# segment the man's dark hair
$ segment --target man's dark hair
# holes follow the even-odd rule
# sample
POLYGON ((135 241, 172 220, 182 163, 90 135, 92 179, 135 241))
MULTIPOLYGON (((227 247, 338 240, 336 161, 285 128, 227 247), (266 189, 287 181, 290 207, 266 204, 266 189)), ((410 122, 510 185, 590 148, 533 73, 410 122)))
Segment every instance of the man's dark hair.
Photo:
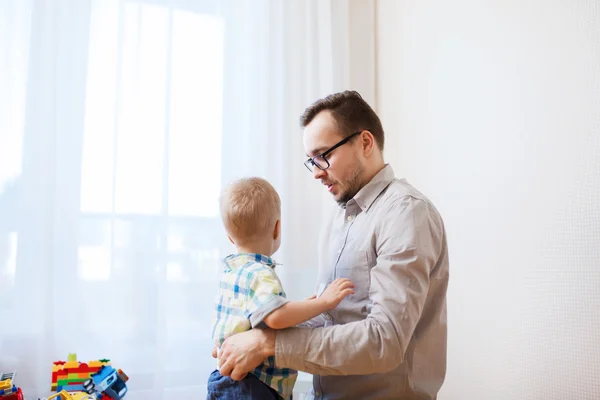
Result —
POLYGON ((330 112, 339 128, 343 137, 347 137, 356 132, 363 130, 367 130, 371 132, 381 151, 384 147, 384 132, 379 117, 357 91, 345 91, 337 93, 331 94, 324 98, 318 100, 308 107, 304 112, 300 118, 300 124, 302 128, 306 127, 319 113, 326 110, 330 112))

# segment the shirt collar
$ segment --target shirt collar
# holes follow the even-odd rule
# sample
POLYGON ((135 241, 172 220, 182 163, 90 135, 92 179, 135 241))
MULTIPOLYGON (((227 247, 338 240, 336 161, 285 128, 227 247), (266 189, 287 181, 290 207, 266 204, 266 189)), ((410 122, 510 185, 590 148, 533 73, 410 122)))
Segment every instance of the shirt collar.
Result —
POLYGON ((277 265, 282 265, 277 263, 271 258, 267 256, 261 254, 251 253, 236 253, 228 256, 223 260, 224 265, 232 270, 239 268, 249 263, 259 263, 273 268, 277 265))
POLYGON ((386 166, 373 177, 370 182, 360 189, 353 199, 363 212, 368 210, 374 201, 389 184, 395 179, 395 174, 390 164, 386 164, 386 166))

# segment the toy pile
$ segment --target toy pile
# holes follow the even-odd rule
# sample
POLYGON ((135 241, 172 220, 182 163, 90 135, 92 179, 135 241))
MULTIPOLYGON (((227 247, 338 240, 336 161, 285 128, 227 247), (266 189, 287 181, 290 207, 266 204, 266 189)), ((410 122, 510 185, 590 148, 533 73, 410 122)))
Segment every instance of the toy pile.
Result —
MULTIPOLYGON (((52 379, 51 390, 57 392, 47 398, 37 400, 119 400, 124 398, 127 392, 127 385, 128 377, 121 369, 117 370, 111 366, 110 360, 106 359, 96 360, 85 363, 78 362, 75 354, 69 354, 68 361, 55 361, 52 370, 52 379)), ((0 373, 0 400, 25 400, 22 390, 14 384, 16 372, 0 373)))
POLYGON ((111 366, 110 360, 106 359, 95 360, 84 363, 78 362, 76 354, 69 354, 67 361, 57 361, 53 364, 51 389, 57 393, 49 397, 45 400, 55 399, 68 400, 119 400, 124 398, 127 391, 126 383, 129 379, 125 373, 121 370, 117 370, 111 366))

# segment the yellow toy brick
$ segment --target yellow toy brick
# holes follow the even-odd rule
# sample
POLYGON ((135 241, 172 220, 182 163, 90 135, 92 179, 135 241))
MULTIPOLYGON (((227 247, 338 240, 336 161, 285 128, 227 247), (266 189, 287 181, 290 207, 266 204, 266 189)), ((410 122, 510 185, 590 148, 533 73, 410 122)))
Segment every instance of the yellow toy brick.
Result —
POLYGON ((97 361, 90 361, 88 364, 89 367, 99 367, 103 365, 100 361, 96 360, 97 361))
POLYGON ((64 390, 62 390, 62 391, 42 400, 50 400, 54 399, 59 400, 96 400, 96 397, 95 397, 84 392, 80 392, 70 393, 64 390))
POLYGON ((7 390, 12 388, 13 384, 12 382, 14 377, 14 373, 3 373, 1 374, 0 375, 0 390, 7 390))

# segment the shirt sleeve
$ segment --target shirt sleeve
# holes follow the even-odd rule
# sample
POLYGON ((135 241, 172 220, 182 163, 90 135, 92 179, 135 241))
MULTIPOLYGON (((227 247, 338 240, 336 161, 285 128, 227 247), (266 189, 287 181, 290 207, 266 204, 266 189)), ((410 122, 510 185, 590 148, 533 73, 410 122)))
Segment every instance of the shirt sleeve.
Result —
POLYGON ((385 214, 377 231, 376 253, 377 261, 371 272, 370 298, 372 303, 371 311, 366 319, 342 325, 313 329, 291 328, 277 332, 275 351, 277 367, 286 367, 321 375, 346 375, 383 373, 395 369, 402 361, 411 338, 424 309, 431 280, 430 275, 438 260, 445 242, 441 218, 422 200, 407 196, 395 200, 385 214))
POLYGON ((272 312, 290 301, 286 297, 280 282, 275 273, 272 271, 264 269, 256 272, 251 281, 249 287, 247 305, 247 315, 253 328, 261 324, 266 316, 272 312))

